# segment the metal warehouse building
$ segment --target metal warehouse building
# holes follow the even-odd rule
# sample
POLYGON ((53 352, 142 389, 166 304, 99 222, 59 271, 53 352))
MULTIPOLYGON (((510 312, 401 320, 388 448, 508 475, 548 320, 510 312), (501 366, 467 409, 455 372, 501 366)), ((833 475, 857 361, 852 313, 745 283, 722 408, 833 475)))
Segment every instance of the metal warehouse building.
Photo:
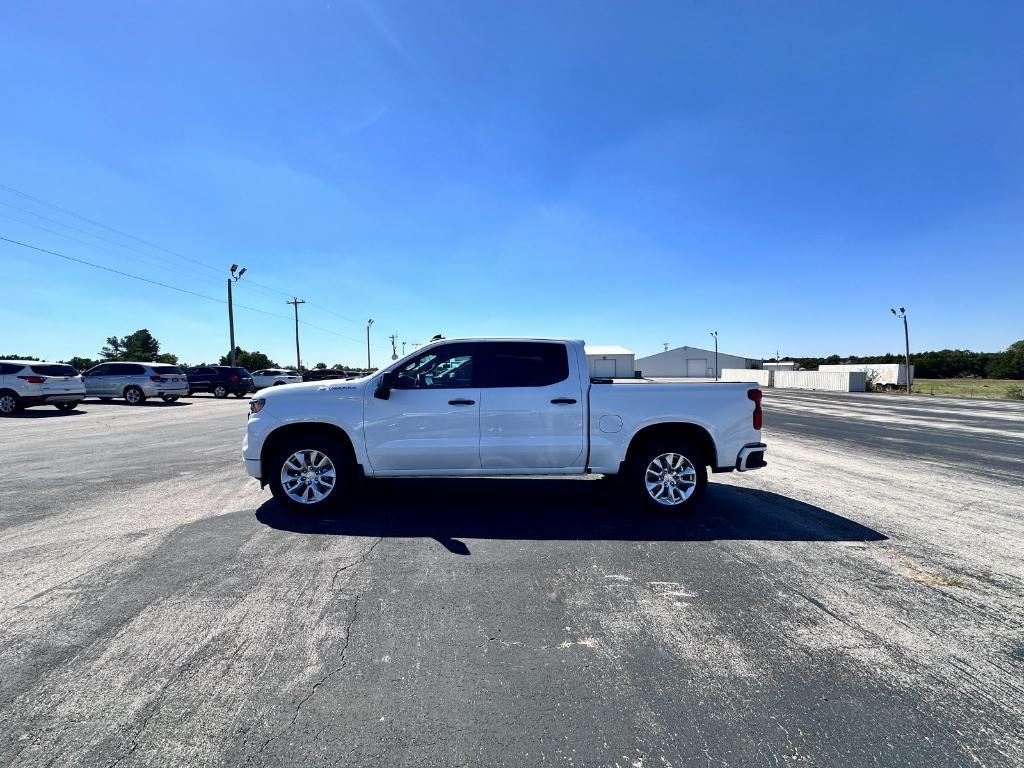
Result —
POLYGON ((633 378, 635 371, 635 356, 633 352, 621 346, 602 346, 586 345, 585 349, 591 377, 626 378, 633 378))
MULTIPOLYGON (((692 347, 684 346, 635 360, 636 368, 644 377, 693 377, 712 378, 716 377, 715 362, 716 358, 715 351, 692 347)), ((760 360, 718 352, 718 369, 745 369, 759 367, 760 360)))

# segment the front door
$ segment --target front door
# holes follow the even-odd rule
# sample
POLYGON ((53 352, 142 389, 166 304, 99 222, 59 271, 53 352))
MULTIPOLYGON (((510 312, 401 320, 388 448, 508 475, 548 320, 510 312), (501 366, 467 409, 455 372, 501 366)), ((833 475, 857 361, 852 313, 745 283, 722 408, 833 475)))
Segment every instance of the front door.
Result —
POLYGON ((580 363, 575 358, 575 351, 566 344, 557 342, 510 342, 488 342, 480 416, 481 442, 481 464, 484 469, 514 472, 529 469, 550 469, 581 470, 585 463, 583 383, 580 376, 580 363))
POLYGON ((83 375, 83 379, 86 389, 86 394, 90 396, 106 396, 110 394, 111 386, 110 372, 111 364, 102 364, 89 370, 83 375))
POLYGON ((397 368, 395 384, 386 400, 374 396, 375 381, 367 388, 364 403, 364 437, 369 462, 375 473, 462 472, 480 469, 480 391, 477 379, 479 344, 454 342, 431 347, 397 368))

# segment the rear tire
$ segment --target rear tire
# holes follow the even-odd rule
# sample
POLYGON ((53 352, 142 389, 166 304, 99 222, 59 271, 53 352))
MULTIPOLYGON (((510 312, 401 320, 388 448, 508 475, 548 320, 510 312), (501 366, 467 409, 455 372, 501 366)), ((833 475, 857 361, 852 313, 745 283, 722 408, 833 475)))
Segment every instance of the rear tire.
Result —
POLYGON ((131 405, 140 405, 144 403, 146 399, 146 395, 140 387, 134 386, 129 386, 123 391, 124 399, 131 405))
POLYGON ((244 397, 247 393, 243 392, 236 392, 235 394, 236 398, 240 398, 244 397))
POLYGON ((663 514, 686 514, 699 506, 706 491, 708 480, 706 459, 695 445, 684 438, 676 439, 669 438, 656 440, 640 447, 630 459, 625 478, 629 494, 641 501, 646 509, 663 514))
POLYGON ((19 413, 23 410, 23 405, 19 396, 15 392, 7 390, 0 393, 0 416, 10 416, 19 413))
POLYGON ((72 411, 79 405, 81 401, 74 401, 76 402, 56 403, 54 404, 57 409, 62 412, 68 412, 72 411))
POLYGON ((351 493, 355 486, 355 465, 350 448, 341 441, 326 435, 313 433, 307 437, 301 436, 290 438, 275 451, 265 464, 266 476, 274 496, 283 506, 293 512, 307 514, 333 509, 339 505, 344 494, 351 493))
POLYGON ((212 393, 215 398, 222 399, 228 396, 228 391, 226 387, 218 384, 213 388, 212 393))

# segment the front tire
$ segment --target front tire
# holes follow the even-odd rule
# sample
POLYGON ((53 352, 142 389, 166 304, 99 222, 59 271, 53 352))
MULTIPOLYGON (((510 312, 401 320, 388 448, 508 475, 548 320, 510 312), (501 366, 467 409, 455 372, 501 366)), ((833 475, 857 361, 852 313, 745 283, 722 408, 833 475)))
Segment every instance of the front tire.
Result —
POLYGON ((351 490, 354 478, 354 465, 350 451, 339 440, 323 435, 314 434, 307 437, 299 436, 289 439, 276 451, 266 464, 266 471, 273 496, 290 511, 306 514, 334 508, 340 503, 342 495, 351 490))
POLYGON ((5 391, 0 394, 0 416, 10 416, 21 412, 23 408, 20 397, 15 392, 5 391))
POLYGON ((146 399, 146 395, 140 387, 134 386, 128 386, 125 390, 123 394, 126 401, 131 405, 140 405, 144 403, 146 399))
POLYGON ((212 392, 215 398, 222 399, 228 397, 228 391, 226 387, 222 385, 217 385, 213 388, 212 392))
POLYGON ((706 459, 695 445, 684 440, 667 439, 655 441, 641 447, 631 459, 626 478, 630 494, 639 499, 648 510, 672 514, 682 514, 687 513, 699 506, 706 491, 708 481, 706 459))

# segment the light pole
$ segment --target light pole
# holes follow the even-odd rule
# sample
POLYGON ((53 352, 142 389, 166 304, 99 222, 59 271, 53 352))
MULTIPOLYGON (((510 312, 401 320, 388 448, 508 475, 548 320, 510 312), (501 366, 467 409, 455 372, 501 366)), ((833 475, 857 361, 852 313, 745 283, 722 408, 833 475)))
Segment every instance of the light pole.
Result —
POLYGON ((894 316, 903 320, 905 335, 905 351, 906 373, 906 379, 907 395, 911 394, 911 372, 909 356, 909 340, 908 323, 906 311, 905 307, 900 307, 898 313, 895 308, 891 308, 891 311, 894 316))
POLYGON ((230 268, 231 275, 227 280, 227 288, 229 319, 230 347, 230 359, 231 367, 236 367, 236 351, 233 316, 233 304, 232 285, 240 279, 247 270, 243 266, 240 270, 237 264, 232 264, 230 268))
POLYGON ((301 361, 299 339, 299 328, 298 309, 299 305, 306 302, 298 299, 294 296, 292 301, 285 302, 294 306, 295 318, 295 331, 296 349, 297 371, 301 376, 302 371, 301 366, 301 361))
POLYGON ((709 333, 715 339, 715 378, 717 382, 719 379, 718 354, 718 331, 714 331, 709 333))
POLYGON ((374 322, 374 319, 369 319, 367 323, 366 332, 367 330, 367 371, 371 368, 370 337, 370 329, 374 322))

